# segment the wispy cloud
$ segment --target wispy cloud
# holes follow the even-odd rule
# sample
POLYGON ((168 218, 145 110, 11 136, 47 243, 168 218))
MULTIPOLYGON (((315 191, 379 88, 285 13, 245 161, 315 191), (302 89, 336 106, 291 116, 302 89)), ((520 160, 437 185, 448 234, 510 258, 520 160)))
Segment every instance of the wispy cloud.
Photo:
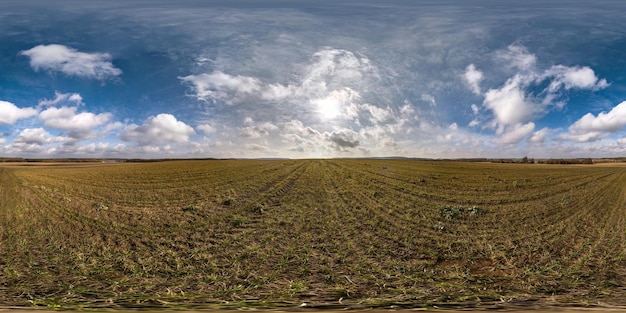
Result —
POLYGON ((81 95, 77 93, 61 93, 55 90, 55 95, 54 99, 44 99, 38 102, 38 107, 51 106, 66 102, 71 102, 76 105, 80 105, 84 104, 83 99, 81 95))
POLYGON ((178 78, 185 82, 190 83, 195 93, 195 97, 199 100, 206 101, 221 101, 225 103, 231 104, 241 99, 246 96, 250 96, 258 92, 261 88, 261 84, 259 80, 255 78, 237 75, 237 76, 226 74, 220 71, 213 71, 215 72, 195 75, 190 75, 178 78))
POLYGON ((508 46, 506 50, 500 50, 496 52, 496 57, 501 60, 505 62, 506 65, 519 70, 524 71, 532 70, 536 63, 537 59, 535 55, 530 53, 526 47, 522 45, 517 44, 513 44, 508 46))

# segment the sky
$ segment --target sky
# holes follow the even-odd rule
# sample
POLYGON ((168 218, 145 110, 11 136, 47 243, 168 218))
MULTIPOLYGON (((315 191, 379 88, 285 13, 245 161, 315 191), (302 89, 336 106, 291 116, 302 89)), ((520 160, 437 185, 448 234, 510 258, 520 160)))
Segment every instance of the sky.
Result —
POLYGON ((561 0, 495 1, 440 0, 436 1, 306 0, 256 0, 106 1, 74 0, 42 1, 4 0, 0 2, 0 157, 51 158, 306 158, 402 156, 424 158, 557 158, 626 156, 626 5, 624 1, 567 1, 561 0))

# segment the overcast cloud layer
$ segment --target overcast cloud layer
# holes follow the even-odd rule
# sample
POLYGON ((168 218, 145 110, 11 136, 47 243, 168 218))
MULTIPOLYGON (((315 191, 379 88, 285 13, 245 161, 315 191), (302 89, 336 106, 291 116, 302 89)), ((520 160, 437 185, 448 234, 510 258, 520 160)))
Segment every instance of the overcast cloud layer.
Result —
POLYGON ((619 1, 251 1, 83 1, 8 1, 0 4, 0 156, 37 157, 195 158, 200 157, 283 157, 287 158, 395 156, 446 158, 459 157, 610 157, 626 155, 626 22, 626 5, 619 1))

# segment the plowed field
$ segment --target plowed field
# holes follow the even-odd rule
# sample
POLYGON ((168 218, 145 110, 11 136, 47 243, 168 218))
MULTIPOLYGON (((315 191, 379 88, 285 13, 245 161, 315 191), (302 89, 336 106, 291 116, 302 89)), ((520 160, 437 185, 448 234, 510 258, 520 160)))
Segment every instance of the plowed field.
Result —
POLYGON ((0 304, 57 307, 175 307, 194 308, 206 306, 299 306, 399 307, 524 305, 626 305, 626 167, 500 164, 357 159, 353 160, 189 161, 81 166, 0 167, 0 304))

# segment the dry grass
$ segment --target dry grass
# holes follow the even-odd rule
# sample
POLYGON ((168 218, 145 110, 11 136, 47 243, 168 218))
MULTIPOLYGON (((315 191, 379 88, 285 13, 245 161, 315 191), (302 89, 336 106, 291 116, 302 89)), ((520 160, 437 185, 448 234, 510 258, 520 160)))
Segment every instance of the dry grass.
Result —
POLYGON ((306 304, 321 306, 329 304, 360 306, 473 306, 499 303, 536 304, 626 304, 626 260, 625 167, 527 165, 375 160, 300 160, 296 161, 188 161, 77 167, 0 167, 0 303, 8 305, 32 305, 52 307, 136 307, 275 306, 306 304))

